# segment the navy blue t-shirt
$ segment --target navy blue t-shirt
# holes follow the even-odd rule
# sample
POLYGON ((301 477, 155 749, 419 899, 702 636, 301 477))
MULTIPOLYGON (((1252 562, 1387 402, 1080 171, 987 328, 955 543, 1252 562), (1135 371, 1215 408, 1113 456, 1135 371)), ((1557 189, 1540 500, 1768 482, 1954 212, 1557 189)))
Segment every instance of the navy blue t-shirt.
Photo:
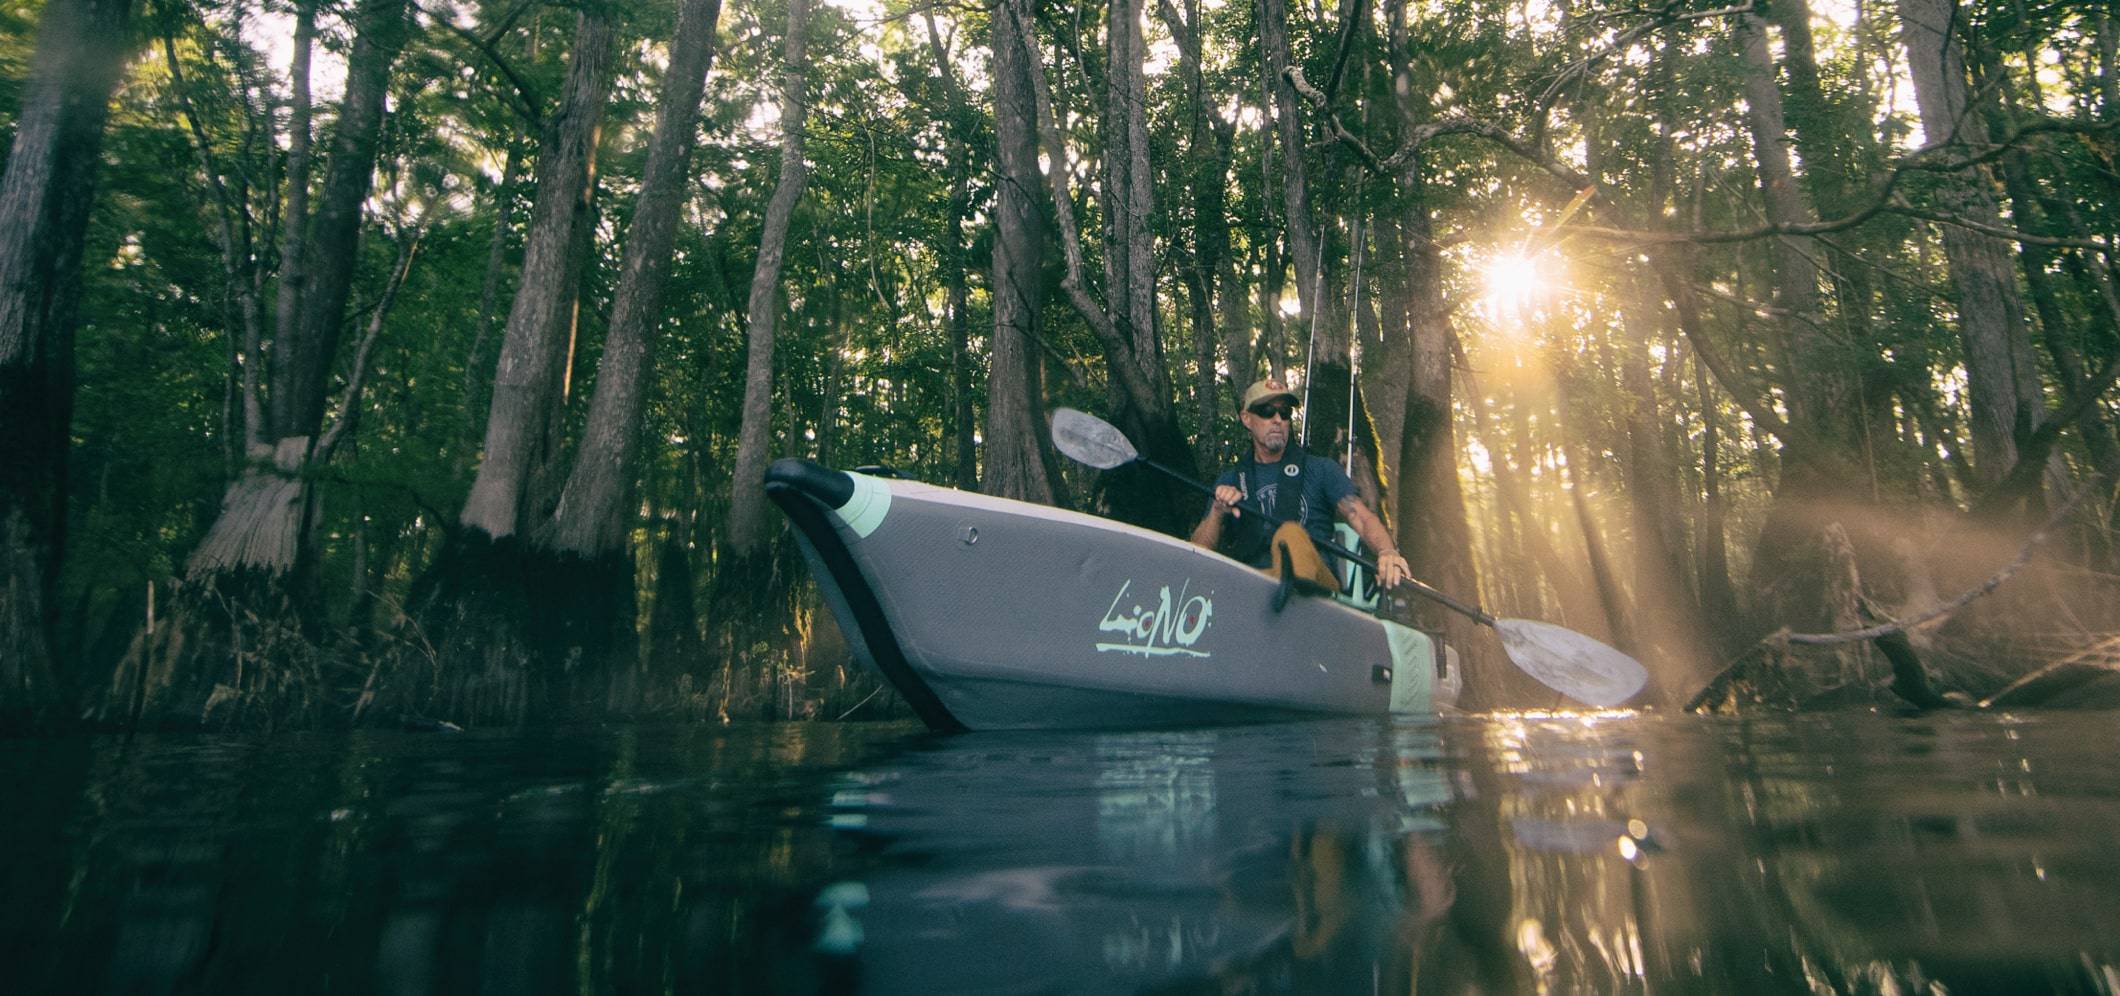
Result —
MULTIPOLYGON (((1356 493, 1354 485, 1335 460, 1306 453, 1301 474, 1303 485, 1300 500, 1300 521, 1315 541, 1331 541, 1335 510, 1341 501, 1356 493)), ((1287 463, 1252 464, 1252 479, 1248 488, 1238 485, 1241 466, 1224 472, 1215 481, 1216 485, 1238 486, 1247 492, 1252 501, 1267 512, 1270 520, 1279 521, 1278 503, 1282 498, 1280 485, 1288 478, 1285 472, 1293 467, 1287 463)), ((1227 521, 1225 529, 1241 526, 1250 516, 1227 521)), ((1211 498, 1207 508, 1212 511, 1213 504, 1211 498)))

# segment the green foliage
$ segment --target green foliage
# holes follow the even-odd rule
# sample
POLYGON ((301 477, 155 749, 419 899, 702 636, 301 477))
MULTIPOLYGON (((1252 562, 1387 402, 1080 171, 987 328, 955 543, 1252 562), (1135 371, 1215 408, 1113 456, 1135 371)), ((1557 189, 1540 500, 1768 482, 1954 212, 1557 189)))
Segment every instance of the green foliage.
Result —
MULTIPOLYGON (((1305 109, 1306 158, 1337 294, 1352 296, 1357 251, 1364 258, 1362 304, 1385 331, 1361 373, 1375 395, 1403 338, 1408 246, 1391 240, 1416 211, 1433 224, 1452 331, 1463 353, 1458 415, 1478 553, 1497 604, 1535 613, 1562 582, 1525 551, 1526 530, 1542 532, 1575 568, 1585 538, 1566 489, 1585 488, 1616 508, 1635 500, 1628 419, 1647 410, 1680 502, 1688 565, 1707 541, 1704 448, 1711 419, 1735 573, 1741 576, 1784 469, 1783 448, 1752 413, 1784 413, 1792 371, 1770 302, 1773 257, 1761 238, 1672 246, 1583 229, 1743 231, 1762 220, 1740 60, 1727 19, 1677 7, 1444 0, 1406 10, 1410 94, 1394 94, 1388 6, 1366 10, 1340 62, 1344 5, 1291 4, 1293 54, 1312 84, 1339 77, 1329 113, 1377 157, 1391 157, 1416 124, 1465 119, 1492 126, 1596 185, 1586 206, 1556 229, 1575 189, 1526 156, 1478 134, 1445 133, 1418 150, 1423 190, 1369 168, 1319 108, 1305 109), (1485 274, 1516 252, 1538 259, 1543 283, 1506 315, 1485 274), (1670 252, 1701 307, 1700 327, 1683 329, 1650 255, 1670 252), (1533 508, 1509 508, 1494 475, 1500 461, 1527 483, 1533 508), (1701 380, 1698 343, 1713 345, 1736 378, 1701 380)), ((270 316, 288 126, 284 6, 222 0, 154 5, 112 121, 91 241, 81 334, 66 597, 82 605, 177 576, 242 459, 241 376, 243 344, 235 291, 247 284, 270 316), (233 287, 222 256, 214 179, 232 200, 234 229, 250 248, 233 287)), ((529 213, 539 132, 567 66, 572 8, 471 0, 423 7, 397 73, 333 398, 403 246, 418 248, 366 371, 357 430, 317 480, 320 575, 333 620, 361 631, 384 625, 459 508, 478 459, 486 395, 529 213), (495 238, 502 250, 497 296, 481 308, 495 238), (499 183, 511 150, 525 165, 513 187, 499 183)), ((943 276, 954 248, 969 269, 973 406, 984 413, 994 172, 985 8, 891 2, 820 8, 810 29, 809 190, 794 219, 783 276, 772 449, 947 481, 954 475, 952 351, 943 276), (950 245, 951 175, 961 165, 970 179, 961 248, 950 245), (966 103, 954 106, 927 35, 934 15, 966 103)), ((743 390, 744 302, 778 162, 779 2, 726 2, 654 352, 638 497, 643 551, 673 533, 689 536, 704 589, 728 493, 743 390)), ((1294 300, 1270 111, 1264 107, 1254 4, 1176 4, 1204 36, 1201 92, 1188 91, 1160 11, 1146 17, 1156 68, 1148 78, 1163 348, 1186 432, 1231 437, 1229 425, 1198 425, 1191 367, 1199 336, 1178 278, 1205 233, 1193 185, 1218 152, 1209 122, 1233 122, 1222 193, 1244 337, 1271 368, 1302 366, 1307 325, 1260 289, 1294 300)), ((1808 244, 1829 262, 1820 322, 1861 358, 1863 464, 1884 503, 1965 503, 1966 405, 1954 297, 1935 224, 1895 207, 1808 244)), ((2038 115, 2084 125, 2029 142, 2026 162, 2057 235, 2111 240, 2120 215, 2112 119, 2088 6, 1969 7, 1969 30, 2038 115)), ((1815 20, 1821 105, 1790 104, 1825 127, 1797 159, 1844 163, 1834 176, 1799 165, 1807 197, 1827 220, 1867 207, 1873 181, 1907 159, 1917 127, 1890 5, 1869 5, 1861 21, 1815 20)), ((673 5, 622 3, 624 40, 598 161, 593 249, 584 260, 560 461, 587 412, 674 25, 673 5)), ((1098 283, 1104 8, 1043 4, 1037 24, 1065 149, 1092 277, 1098 283)), ((1098 342, 1060 297, 1057 254, 1048 254, 1042 346, 1050 403, 1100 409, 1109 398, 1098 342)), ((2120 353, 2120 335, 2094 277, 2110 260, 2069 248, 2049 266, 2067 326, 2023 331, 2075 353, 2093 374, 2120 353)), ((10 133, 33 42, 36 4, 0 6, 0 127, 10 133)), ((319 81, 351 47, 342 10, 320 17, 319 81)), ((1911 172, 1898 187, 1899 206, 1933 206, 1941 174, 1911 172)), ((1586 525, 1631 551, 1637 520, 1618 514, 1586 525)), ((2067 469, 2087 475, 2097 456, 2072 432, 2059 450, 2067 469)), ((337 92, 319 85, 318 148, 329 135, 337 92)), ((2048 366, 2049 408, 2070 395, 2048 366)))

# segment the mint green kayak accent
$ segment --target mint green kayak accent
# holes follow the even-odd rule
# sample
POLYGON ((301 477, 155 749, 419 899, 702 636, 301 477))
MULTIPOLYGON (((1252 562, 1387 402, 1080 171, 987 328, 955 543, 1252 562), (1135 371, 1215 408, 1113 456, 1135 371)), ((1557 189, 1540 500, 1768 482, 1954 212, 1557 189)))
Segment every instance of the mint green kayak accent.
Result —
MULTIPOLYGON (((1374 614, 1380 601, 1382 592, 1373 575, 1365 568, 1340 558, 1332 558, 1340 581, 1341 591, 1333 595, 1334 599, 1359 611, 1374 614)), ((1367 555, 1355 530, 1345 522, 1334 522, 1334 539, 1346 549, 1367 555)))
POLYGON ((1433 643, 1427 635, 1419 631, 1388 620, 1378 620, 1384 628, 1392 661, 1392 674, 1389 710, 1394 713, 1428 713, 1433 711, 1432 696, 1436 672, 1433 643))
POLYGON ((857 473, 848 472, 854 484, 854 495, 834 512, 860 538, 869 537, 882 523, 891 505, 891 492, 887 483, 880 479, 857 473))

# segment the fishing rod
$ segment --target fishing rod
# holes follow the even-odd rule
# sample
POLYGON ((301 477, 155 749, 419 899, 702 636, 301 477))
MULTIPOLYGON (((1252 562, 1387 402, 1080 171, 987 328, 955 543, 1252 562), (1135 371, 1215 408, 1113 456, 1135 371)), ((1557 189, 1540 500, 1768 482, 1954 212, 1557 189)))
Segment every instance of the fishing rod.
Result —
POLYGON ((1360 361, 1358 316, 1362 307, 1361 287, 1363 252, 1366 245, 1363 230, 1363 219, 1358 218, 1354 224, 1352 237, 1353 271, 1352 293, 1348 313, 1349 377, 1347 399, 1347 446, 1343 456, 1343 471, 1352 476, 1356 418, 1356 387, 1360 361))
POLYGON ((1304 412, 1303 424, 1299 432, 1298 443, 1307 453, 1311 392, 1315 359, 1316 338, 1323 309, 1322 302, 1324 275, 1324 226, 1319 224, 1315 238, 1315 271, 1313 283, 1313 295, 1311 299, 1311 327, 1306 347, 1306 357, 1304 366, 1302 407, 1304 412))

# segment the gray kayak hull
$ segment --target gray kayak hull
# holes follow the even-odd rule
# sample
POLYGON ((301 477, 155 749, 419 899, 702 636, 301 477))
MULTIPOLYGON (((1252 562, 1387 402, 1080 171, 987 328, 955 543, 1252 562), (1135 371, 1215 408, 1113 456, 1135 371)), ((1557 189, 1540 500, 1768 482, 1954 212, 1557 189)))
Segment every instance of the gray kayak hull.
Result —
POLYGON ((1276 581, 1227 557, 1161 534, 1084 514, 913 482, 829 470, 806 461, 783 460, 768 471, 767 491, 789 516, 826 600, 859 659, 891 682, 930 726, 939 729, 1137 728, 1255 721, 1297 714, 1429 714, 1455 690, 1432 637, 1324 598, 1297 597, 1275 612, 1276 581))

